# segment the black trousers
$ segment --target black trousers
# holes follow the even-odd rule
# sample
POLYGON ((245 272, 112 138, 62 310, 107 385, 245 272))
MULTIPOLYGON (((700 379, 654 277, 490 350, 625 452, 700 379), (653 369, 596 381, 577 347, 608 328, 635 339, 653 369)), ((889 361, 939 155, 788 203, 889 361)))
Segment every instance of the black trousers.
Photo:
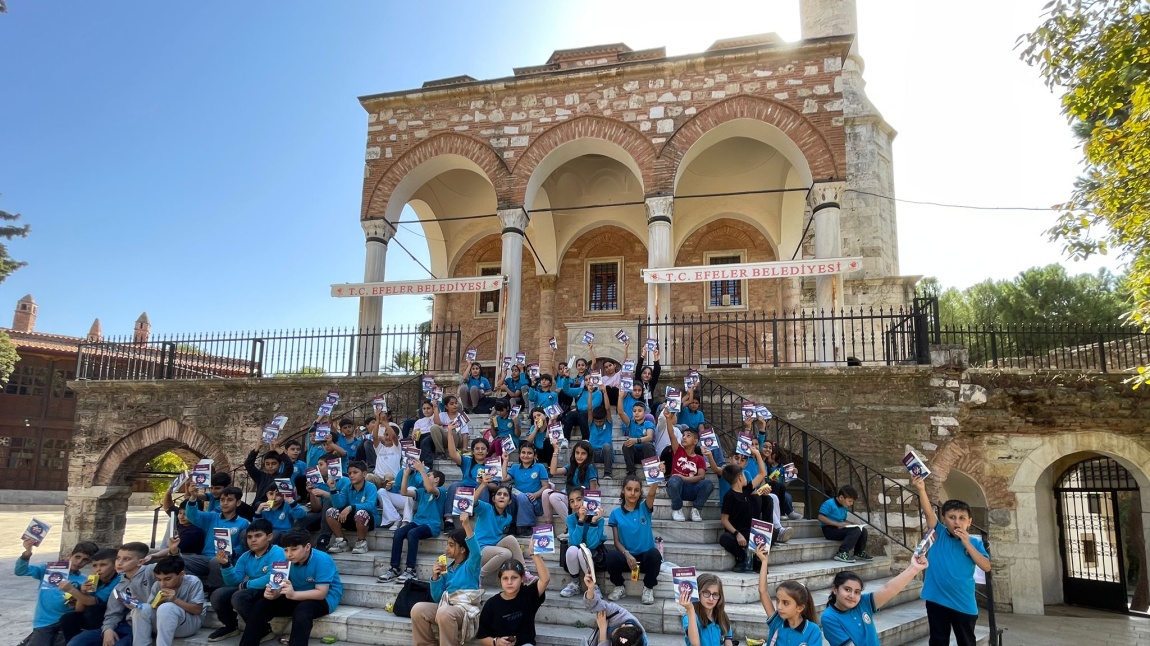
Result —
POLYGON ((246 619, 246 625, 239 642, 240 646, 258 646, 262 637, 270 630, 269 621, 276 617, 292 617, 289 646, 307 646, 315 619, 328 615, 330 610, 325 600, 294 601, 282 596, 272 600, 260 597, 255 603, 246 619))
POLYGON ((825 539, 841 541, 839 551, 856 554, 864 552, 866 547, 867 539, 867 532, 866 528, 851 527, 845 528, 825 526, 822 529, 825 539))
POLYGON ((975 646, 975 626, 978 615, 966 614, 945 606, 929 601, 925 601, 930 632, 929 646, 948 646, 950 642, 950 634, 952 629, 958 646, 975 646))
MULTIPOLYGON (((739 545, 737 538, 738 534, 726 531, 723 531, 719 537, 719 544, 722 547, 735 558, 735 565, 746 561, 747 554, 747 548, 739 545)), ((743 534, 744 539, 748 539, 748 534, 743 534)))
MULTIPOLYGON (((638 563, 640 571, 643 576, 643 585, 647 588, 655 588, 657 584, 662 562, 662 556, 655 547, 645 552, 633 555, 638 563)), ((611 549, 607 555, 606 566, 611 582, 615 585, 622 585, 624 581, 624 572, 626 572, 629 579, 630 573, 626 558, 623 553, 616 549, 611 549)))
POLYGON ((97 629, 101 627, 106 608, 106 604, 99 603, 89 607, 80 612, 70 612, 63 615, 59 622, 61 632, 66 643, 81 632, 85 630, 97 629))

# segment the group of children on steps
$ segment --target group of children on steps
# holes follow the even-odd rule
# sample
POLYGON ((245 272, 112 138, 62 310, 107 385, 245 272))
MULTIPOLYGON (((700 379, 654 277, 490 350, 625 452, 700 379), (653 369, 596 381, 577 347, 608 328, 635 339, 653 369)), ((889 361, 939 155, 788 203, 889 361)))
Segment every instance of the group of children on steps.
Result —
MULTIPOLYGON (((570 578, 559 595, 574 598, 583 588, 587 609, 596 612, 602 641, 633 646, 644 640, 640 623, 618 603, 626 596, 625 575, 642 576, 641 604, 652 604, 663 561, 651 523, 660 484, 647 484, 635 474, 641 460, 659 455, 674 521, 685 522, 684 503, 691 502, 691 520, 697 521, 714 488, 706 472, 719 475, 722 547, 734 557, 733 572, 759 571, 759 593, 767 618, 768 639, 776 646, 822 643, 873 646, 880 643, 873 615, 922 571, 932 646, 947 644, 952 631, 961 646, 974 645, 973 567, 991 568, 985 549, 969 534, 970 508, 959 501, 946 501, 938 518, 931 507, 922 478, 913 479, 930 527, 937 531, 930 570, 922 556, 878 590, 864 594, 862 578, 849 570, 837 574, 821 623, 808 590, 796 580, 778 583, 773 600, 767 591, 768 552, 749 545, 751 520, 761 518, 776 527, 775 542, 787 542, 791 532, 781 521, 798 519, 784 484, 781 449, 767 441, 754 444, 749 455, 715 456, 698 442, 706 423, 690 389, 679 414, 657 405, 658 353, 652 366, 640 367, 631 393, 603 384, 591 388, 586 380, 590 364, 578 358, 574 373, 562 362, 555 378, 545 374, 532 381, 514 369, 494 390, 474 362, 462 377, 458 395, 422 403, 422 417, 401 428, 383 416, 367 418, 360 434, 351 420, 340 420, 340 432, 321 442, 290 440, 270 447, 257 466, 258 445, 246 463, 257 494, 250 525, 240 516, 242 492, 217 476, 208 492, 194 492, 178 510, 177 536, 146 576, 167 577, 135 592, 171 602, 163 612, 133 611, 125 620, 122 603, 108 596, 123 577, 136 582, 136 570, 151 557, 143 544, 125 544, 116 553, 78 544, 69 563, 73 573, 56 593, 42 589, 29 646, 50 646, 57 630, 80 646, 130 646, 129 635, 144 646, 153 632, 162 646, 199 628, 204 598, 202 579, 211 582, 211 602, 224 626, 211 634, 213 641, 238 633, 238 615, 247 623, 241 646, 255 646, 264 636, 271 616, 293 616, 293 631, 281 641, 302 646, 315 619, 335 609, 341 588, 334 563, 324 552, 368 552, 367 533, 379 526, 394 531, 389 568, 379 580, 400 583, 415 577, 420 542, 446 534, 448 564, 433 568, 432 598, 459 596, 458 603, 417 604, 412 611, 414 644, 433 644, 432 628, 464 638, 464 627, 478 619, 476 637, 493 646, 534 643, 534 613, 544 601, 550 574, 540 556, 522 548, 516 537, 529 535, 539 516, 557 525, 561 565, 570 578), (331 565, 312 597, 287 604, 288 595, 266 585, 266 563, 281 557, 293 563, 326 559, 331 565), (607 403, 619 411, 626 474, 621 483, 619 505, 605 517, 603 508, 590 512, 584 495, 614 474, 614 426, 607 413, 607 403), (217 526, 243 532, 234 557, 207 540, 195 553, 183 553, 181 541, 195 542, 195 528, 210 537, 217 526), (499 394, 508 398, 492 403, 491 438, 472 437, 464 412, 499 394), (462 529, 455 529, 449 503, 461 485, 474 488, 472 512, 458 516, 462 529), (501 593, 483 604, 467 596, 497 574, 501 593), (292 479, 307 507, 285 499, 274 483, 280 476, 292 479), (306 470, 339 460, 342 475, 309 481, 306 470), (460 470, 460 480, 448 486, 443 473, 431 467, 436 459, 450 459, 460 470), (420 460, 406 459, 400 449, 399 435, 414 436, 420 448, 420 460), (509 413, 510 405, 533 404, 526 430, 509 413), (120 613, 85 633, 101 603, 120 613), (613 590, 603 596, 592 575, 605 568, 613 590), (93 582, 75 578, 88 560, 99 577, 93 582), (331 538, 312 553, 309 530, 331 538), (489 456, 499 459, 501 479, 484 468, 489 456), (549 425, 563 423, 562 439, 547 435, 549 425), (551 477, 564 476, 565 492, 552 487, 551 477), (504 436, 512 437, 516 451, 502 451, 504 436), (569 448, 567 463, 558 464, 562 448, 569 448), (194 563, 196 574, 185 573, 185 562, 194 563), (66 590, 74 609, 61 605, 66 590), (576 425, 583 436, 571 444, 576 425), (614 548, 605 546, 608 528, 614 548), (547 414, 553 404, 563 412, 547 414)), ((698 577, 699 601, 682 596, 684 641, 691 646, 728 646, 733 635, 719 576, 705 572, 698 577)), ((821 506, 817 515, 825 538, 841 542, 835 561, 867 561, 865 527, 845 522, 857 493, 848 485, 821 506)), ((43 569, 28 565, 31 546, 16 563, 16 574, 44 578, 43 569)), ((747 419, 747 431, 761 431, 762 419, 747 419)))

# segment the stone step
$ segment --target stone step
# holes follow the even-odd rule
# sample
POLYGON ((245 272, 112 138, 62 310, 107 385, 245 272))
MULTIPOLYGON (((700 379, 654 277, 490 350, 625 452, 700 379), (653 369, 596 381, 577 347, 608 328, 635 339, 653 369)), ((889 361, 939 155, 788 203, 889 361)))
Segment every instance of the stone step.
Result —
MULTIPOLYGON (((382 607, 391 602, 401 586, 393 583, 380 583, 374 578, 388 569, 389 556, 369 554, 362 555, 340 554, 334 555, 345 584, 345 597, 350 604, 372 607, 382 607)), ((890 558, 877 557, 870 563, 849 566, 827 559, 788 563, 772 563, 768 579, 772 584, 789 579, 797 580, 812 589, 829 588, 836 573, 849 568, 865 580, 886 577, 890 571, 890 558)), ((721 562, 712 564, 700 563, 695 566, 699 572, 709 571, 716 573, 724 583, 725 592, 729 603, 752 603, 758 600, 757 587, 758 575, 754 573, 739 574, 729 571, 733 561, 727 554, 721 562)), ((547 559, 547 565, 552 577, 549 589, 557 594, 569 579, 556 560, 547 559)), ((428 581, 439 553, 427 552, 418 556, 416 569, 420 578, 428 581)), ((669 573, 665 572, 660 575, 660 584, 656 589, 656 598, 671 600, 675 599, 669 573)), ((642 590, 642 582, 632 582, 625 576, 630 601, 637 603, 642 590)), ((611 590, 607 572, 597 572, 599 585, 605 590, 611 590)), ((493 579, 485 582, 493 591, 499 591, 493 579)))

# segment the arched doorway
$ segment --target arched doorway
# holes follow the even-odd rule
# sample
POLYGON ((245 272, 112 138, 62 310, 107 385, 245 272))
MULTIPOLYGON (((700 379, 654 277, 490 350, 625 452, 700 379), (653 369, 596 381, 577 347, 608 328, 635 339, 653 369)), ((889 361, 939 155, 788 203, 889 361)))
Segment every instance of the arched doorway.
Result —
MULTIPOLYGON (((1124 492, 1138 492, 1137 482, 1121 464, 1109 457, 1095 457, 1078 462, 1064 471, 1054 486, 1059 543, 1063 567, 1063 595, 1066 603, 1126 613, 1129 607, 1127 577, 1123 545, 1120 497, 1124 492)), ((1123 498, 1133 497, 1128 493, 1123 498)))

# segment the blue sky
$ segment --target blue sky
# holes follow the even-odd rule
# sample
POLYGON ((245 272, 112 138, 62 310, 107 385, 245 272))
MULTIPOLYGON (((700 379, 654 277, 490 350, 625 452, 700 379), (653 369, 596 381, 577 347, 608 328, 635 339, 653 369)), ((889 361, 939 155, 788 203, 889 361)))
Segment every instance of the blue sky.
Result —
MULTIPOLYGON (((427 80, 463 74, 485 79, 509 74, 512 67, 543 63, 554 49, 622 41, 636 49, 664 45, 671 55, 701 50, 718 38, 775 30, 786 39, 799 38, 798 1, 627 3, 456 2, 208 3, 8 0, 9 14, 0 15, 0 190, 0 209, 22 213, 33 234, 9 245, 12 256, 30 263, 0 285, 0 324, 6 325, 17 298, 32 292, 39 305, 38 331, 80 335, 100 316, 106 334, 127 333, 140 311, 148 311, 154 331, 173 332, 355 325, 357 303, 328 297, 330 283, 359 281, 363 273, 363 235, 358 223, 366 118, 356 96, 417 87, 427 80)), ((1013 51, 1015 36, 1035 25, 1042 0, 1002 4, 985 0, 933 9, 927 2, 861 0, 860 41, 871 99, 900 133, 894 148, 898 197, 968 204, 1046 206, 1062 200, 1076 171, 1078 155, 1051 95, 1013 51)), ((1007 278, 1032 265, 1060 261, 1059 248, 1041 236, 1053 215, 1009 212, 977 212, 899 205, 902 274, 937 274, 944 284, 966 286, 987 277, 1007 278)), ((422 278, 426 275, 393 243, 388 258, 388 279, 422 278)), ((386 322, 416 322, 427 317, 419 303, 387 300, 386 322)), ((428 254, 420 236, 405 230, 397 239, 424 260, 428 254)), ((1070 269, 1091 272, 1096 262, 1070 269)))

